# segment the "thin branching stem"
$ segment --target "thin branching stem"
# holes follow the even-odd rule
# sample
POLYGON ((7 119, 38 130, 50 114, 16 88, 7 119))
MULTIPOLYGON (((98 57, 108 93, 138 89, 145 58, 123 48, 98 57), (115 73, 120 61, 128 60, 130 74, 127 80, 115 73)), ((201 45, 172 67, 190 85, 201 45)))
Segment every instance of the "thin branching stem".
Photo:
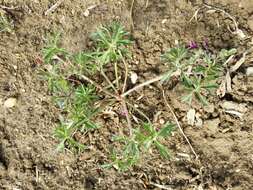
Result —
POLYGON ((117 95, 118 93, 118 92, 116 88, 115 88, 113 84, 107 76, 104 71, 102 67, 101 66, 100 72, 107 82, 112 88, 115 92, 117 95))
POLYGON ((117 62, 114 62, 114 69, 116 81, 116 88, 119 89, 119 80, 118 71, 118 67, 117 62))
POLYGON ((116 99, 117 100, 119 100, 119 97, 118 96, 113 94, 105 89, 97 83, 88 77, 84 75, 77 75, 80 77, 84 80, 86 80, 86 81, 91 83, 92 84, 97 88, 106 94, 116 99))
POLYGON ((136 111, 145 118, 148 122, 148 123, 152 123, 151 122, 148 116, 140 110, 130 103, 131 102, 126 101, 126 102, 132 109, 136 111))
POLYGON ((126 102, 125 101, 123 97, 121 101, 125 114, 126 113, 127 124, 129 129, 129 135, 132 136, 133 132, 132 124, 131 121, 129 112, 127 106, 126 102))
POLYGON ((123 86, 122 91, 122 93, 124 93, 126 88, 127 83, 128 73, 129 72, 128 69, 128 64, 125 60, 120 51, 118 51, 121 57, 124 64, 125 70, 125 74, 123 86))
POLYGON ((121 97, 124 97, 135 91, 136 91, 141 88, 143 87, 159 81, 163 79, 164 77, 164 75, 160 75, 160 76, 154 78, 144 82, 145 83, 142 83, 136 86, 122 94, 121 97))
POLYGON ((196 159, 200 158, 199 157, 196 153, 190 142, 188 138, 185 134, 175 114, 173 110, 169 104, 166 98, 164 89, 162 89, 163 96, 165 104, 169 110, 167 111, 170 111, 172 114, 181 133, 190 147, 191 150, 195 156, 196 159))

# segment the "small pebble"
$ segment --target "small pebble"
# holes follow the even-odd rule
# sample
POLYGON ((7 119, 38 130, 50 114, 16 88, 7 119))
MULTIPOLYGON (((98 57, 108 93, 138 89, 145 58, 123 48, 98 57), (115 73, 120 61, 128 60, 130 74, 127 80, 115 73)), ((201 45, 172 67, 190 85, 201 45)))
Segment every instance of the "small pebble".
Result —
POLYGON ((138 80, 138 76, 135 72, 131 72, 131 73, 130 77, 132 84, 136 84, 137 80, 138 80))
POLYGON ((187 113, 187 123, 192 126, 194 125, 195 120, 195 116, 196 112, 195 109, 190 109, 187 113))
POLYGON ((253 67, 248 67, 246 71, 246 75, 249 76, 253 76, 253 67))
POLYGON ((15 98, 8 98, 4 103, 4 107, 9 108, 14 107, 16 104, 17 103, 17 99, 15 98))

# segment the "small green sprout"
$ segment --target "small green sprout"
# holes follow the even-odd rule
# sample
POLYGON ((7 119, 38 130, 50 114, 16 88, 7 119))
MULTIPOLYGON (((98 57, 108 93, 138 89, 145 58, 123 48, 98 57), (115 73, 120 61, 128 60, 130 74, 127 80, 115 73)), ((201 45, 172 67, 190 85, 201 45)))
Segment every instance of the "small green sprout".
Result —
POLYGON ((47 64, 51 63, 56 56, 65 56, 67 55, 67 51, 63 48, 60 48, 59 46, 59 42, 61 35, 60 33, 56 33, 58 34, 54 34, 52 38, 49 41, 46 47, 42 50, 43 58, 46 64, 47 64))
POLYGON ((76 141, 73 137, 74 134, 76 129, 71 126, 73 125, 61 122, 59 126, 55 129, 54 134, 55 137, 60 140, 60 142, 57 147, 57 151, 61 151, 64 150, 65 147, 69 147, 71 149, 77 149, 80 153, 80 151, 84 150, 85 146, 76 141))

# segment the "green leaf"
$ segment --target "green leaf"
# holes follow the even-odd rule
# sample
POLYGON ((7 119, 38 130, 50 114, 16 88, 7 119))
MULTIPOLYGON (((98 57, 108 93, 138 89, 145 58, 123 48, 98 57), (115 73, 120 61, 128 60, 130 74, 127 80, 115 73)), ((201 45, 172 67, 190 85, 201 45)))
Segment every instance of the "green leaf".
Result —
POLYGON ((162 54, 162 58, 168 62, 169 63, 175 62, 179 62, 187 56, 187 54, 188 50, 184 47, 176 47, 174 48, 170 48, 163 56, 162 54))
POLYGON ((153 124, 147 123, 145 123, 141 126, 148 132, 150 133, 148 134, 153 134, 157 132, 155 130, 152 125, 153 124))
POLYGON ((215 89, 219 87, 219 85, 217 84, 208 84, 200 86, 203 88, 210 89, 215 89))
POLYGON ((168 159, 170 156, 167 148, 163 145, 157 141, 155 141, 155 145, 158 150, 160 154, 163 158, 168 159))
POLYGON ((188 76, 183 73, 182 76, 182 81, 183 83, 186 87, 191 88, 193 86, 193 82, 192 81, 188 76))
POLYGON ((154 141, 154 138, 150 137, 148 138, 146 138, 144 142, 143 141, 143 145, 145 150, 146 151, 150 148, 154 141))
POLYGON ((195 93, 195 94, 198 100, 204 105, 208 105, 208 102, 204 96, 203 96, 198 92, 195 93))
MULTIPOLYGON (((74 62, 75 63, 79 66, 81 67, 83 73, 84 72, 89 74, 93 74, 95 73, 99 70, 99 66, 96 62, 96 60, 99 55, 99 53, 98 52, 94 52, 88 53, 81 52, 73 56, 74 62)), ((76 68, 76 65, 75 66, 76 68)))
POLYGON ((166 137, 170 135, 171 135, 171 133, 174 129, 174 127, 175 125, 168 122, 167 122, 164 127, 160 130, 159 129, 158 136, 159 137, 166 137))
POLYGON ((192 103, 193 95, 193 93, 191 93, 187 95, 182 98, 182 101, 187 103, 190 104, 192 103))
POLYGON ((167 72, 163 75, 165 76, 161 79, 161 82, 164 82, 170 80, 171 77, 174 71, 175 70, 171 70, 167 72))
POLYGON ((224 60, 232 55, 236 54, 237 52, 238 51, 234 48, 229 50, 223 49, 221 50, 218 56, 220 58, 223 60, 224 60))
POLYGON ((97 46, 97 52, 101 52, 101 53, 98 58, 98 60, 101 64, 102 65, 106 64, 110 62, 114 62, 122 59, 122 56, 127 56, 129 52, 126 47, 132 43, 130 39, 129 38, 129 33, 125 31, 124 27, 119 24, 120 23, 114 22, 110 25, 105 27, 101 26, 96 32, 91 35, 92 39, 96 42, 97 46))
POLYGON ((68 54, 66 50, 63 48, 61 48, 57 45, 59 45, 59 42, 61 34, 59 33, 55 34, 52 38, 53 39, 50 39, 46 47, 42 49, 43 58, 46 64, 47 64, 51 63, 54 57, 54 56, 58 55, 59 56, 66 56, 68 54))

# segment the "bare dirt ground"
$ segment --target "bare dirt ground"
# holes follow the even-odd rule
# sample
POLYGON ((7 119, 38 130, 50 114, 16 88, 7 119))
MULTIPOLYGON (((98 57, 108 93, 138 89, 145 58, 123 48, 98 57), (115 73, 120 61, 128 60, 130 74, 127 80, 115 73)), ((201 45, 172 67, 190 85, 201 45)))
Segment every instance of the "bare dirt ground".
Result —
MULTIPOLYGON (((65 0, 56 10, 46 15, 44 14, 57 1, 43 0, 1 0, 0 4, 12 9, 0 8, 13 20, 14 28, 12 33, 0 32, 0 189, 12 190, 53 189, 187 189, 204 189, 217 190, 222 189, 245 190, 253 189, 253 78, 246 75, 246 69, 252 65, 253 54, 249 53, 244 64, 232 78, 232 92, 228 94, 222 99, 214 99, 208 108, 194 106, 204 122, 203 127, 192 127, 186 124, 185 117, 188 109, 187 105, 181 103, 179 96, 175 90, 168 88, 167 96, 192 145, 199 156, 199 161, 195 160, 188 145, 177 130, 167 143, 167 147, 171 150, 172 156, 170 160, 163 161, 155 154, 151 157, 147 156, 143 164, 124 173, 120 173, 113 169, 101 170, 100 164, 107 162, 109 151, 106 145, 110 145, 111 134, 120 127, 112 120, 105 120, 103 128, 97 131, 85 140, 93 147, 91 151, 76 155, 67 151, 62 153, 54 152, 57 142, 52 136, 52 132, 58 120, 59 111, 53 105, 48 91, 46 82, 40 80, 37 72, 40 66, 41 52, 48 34, 57 31, 61 31, 63 35, 62 41, 63 47, 72 52, 84 50, 89 46, 89 33, 93 31, 100 25, 116 19, 126 26, 131 33, 135 41, 133 49, 134 55, 131 64, 132 70, 138 74, 140 82, 147 78, 151 78, 162 71, 163 67, 160 63, 160 55, 168 48, 174 46, 176 40, 187 43, 192 40, 199 42, 207 39, 212 50, 217 51, 223 48, 236 48, 241 55, 252 46, 253 23, 253 0, 230 0, 204 1, 209 4, 221 8, 234 16, 239 24, 239 28, 248 36, 242 40, 228 30, 228 26, 233 24, 231 20, 218 13, 208 13, 200 11, 198 21, 193 20, 189 22, 194 13, 203 2, 198 0, 136 0, 130 18, 131 1, 100 0, 65 0), (245 113, 239 118, 224 111, 225 102, 232 102, 236 107, 243 106, 245 113), (4 101, 14 97, 17 101, 15 106, 11 108, 4 107, 4 101), (97 5, 87 15, 85 11, 89 6, 97 5)), ((149 101, 144 101, 142 106, 149 115, 152 120, 156 120, 155 114, 160 112, 159 118, 174 119, 171 115, 163 106, 162 95, 158 87, 153 85, 153 91, 146 87, 139 93, 144 94, 149 101)), ((131 99, 135 99, 134 94, 131 99)))

